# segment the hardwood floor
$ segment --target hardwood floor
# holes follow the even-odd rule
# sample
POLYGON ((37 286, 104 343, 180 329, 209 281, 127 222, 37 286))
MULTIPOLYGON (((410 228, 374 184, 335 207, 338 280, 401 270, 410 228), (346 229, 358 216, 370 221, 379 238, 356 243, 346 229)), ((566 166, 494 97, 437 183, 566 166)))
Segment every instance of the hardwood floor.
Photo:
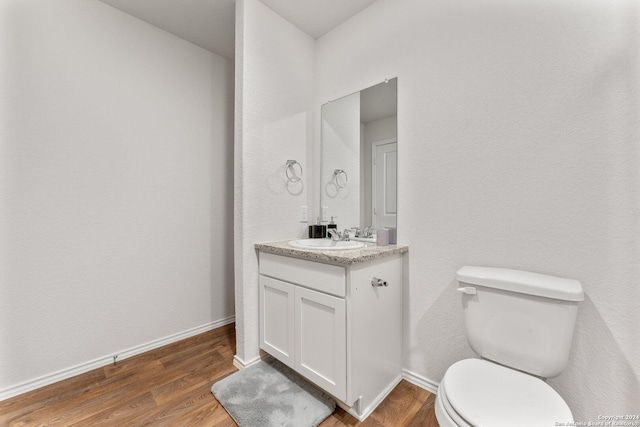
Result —
MULTIPOLYGON (((121 361, 51 385, 0 402, 0 426, 235 426, 234 422, 209 391, 213 383, 237 370, 232 363, 235 352, 235 329, 231 324, 121 361)), ((339 407, 320 427, 357 426, 413 426, 438 427, 434 411, 435 396, 428 392, 403 380, 371 416, 361 423, 339 407)))

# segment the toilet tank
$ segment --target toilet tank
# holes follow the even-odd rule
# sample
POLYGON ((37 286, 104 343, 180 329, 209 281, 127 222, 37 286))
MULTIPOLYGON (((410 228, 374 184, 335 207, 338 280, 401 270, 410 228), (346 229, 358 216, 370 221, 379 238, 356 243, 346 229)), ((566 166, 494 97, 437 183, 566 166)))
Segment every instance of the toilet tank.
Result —
POLYGON ((464 321, 467 339, 472 349, 483 358, 544 378, 556 377, 565 367, 568 361, 579 301, 584 299, 583 289, 579 281, 517 270, 483 267, 466 266, 457 271, 457 276, 462 294, 464 321))

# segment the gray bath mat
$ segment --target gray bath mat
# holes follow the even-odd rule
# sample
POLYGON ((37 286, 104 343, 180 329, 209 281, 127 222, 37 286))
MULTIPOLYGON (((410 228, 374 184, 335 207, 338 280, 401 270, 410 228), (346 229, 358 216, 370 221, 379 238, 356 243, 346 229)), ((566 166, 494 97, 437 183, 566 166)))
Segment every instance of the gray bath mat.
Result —
POLYGON ((211 390, 214 395, 240 427, 265 427, 269 426, 316 427, 335 410, 335 401, 328 395, 306 381, 288 367, 274 359, 270 358, 235 373, 217 382, 212 386, 211 390))

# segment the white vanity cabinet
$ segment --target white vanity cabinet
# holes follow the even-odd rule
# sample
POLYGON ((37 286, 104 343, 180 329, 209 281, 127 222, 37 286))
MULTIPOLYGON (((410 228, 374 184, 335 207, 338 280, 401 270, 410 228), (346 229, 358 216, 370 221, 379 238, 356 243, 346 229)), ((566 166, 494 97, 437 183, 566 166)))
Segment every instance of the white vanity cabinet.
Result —
POLYGON ((401 379, 402 353, 402 254, 396 253, 371 260, 344 265, 261 252, 259 262, 260 280, 260 348, 278 359, 336 398, 339 404, 361 420, 368 416, 401 379), (380 278, 386 285, 377 282, 372 286, 372 278, 380 278))

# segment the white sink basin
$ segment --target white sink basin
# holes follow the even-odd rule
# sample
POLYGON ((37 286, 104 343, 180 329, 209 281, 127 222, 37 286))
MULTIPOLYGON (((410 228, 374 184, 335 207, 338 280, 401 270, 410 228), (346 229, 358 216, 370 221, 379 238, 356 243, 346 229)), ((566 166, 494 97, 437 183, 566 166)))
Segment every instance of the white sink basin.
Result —
POLYGON ((376 237, 351 237, 350 236, 351 240, 369 243, 376 243, 377 241, 376 237))
POLYGON ((362 242, 352 241, 334 241, 330 239, 301 239, 299 240, 293 240, 288 242, 289 245, 295 248, 317 250, 349 250, 362 248, 366 245, 362 242))

